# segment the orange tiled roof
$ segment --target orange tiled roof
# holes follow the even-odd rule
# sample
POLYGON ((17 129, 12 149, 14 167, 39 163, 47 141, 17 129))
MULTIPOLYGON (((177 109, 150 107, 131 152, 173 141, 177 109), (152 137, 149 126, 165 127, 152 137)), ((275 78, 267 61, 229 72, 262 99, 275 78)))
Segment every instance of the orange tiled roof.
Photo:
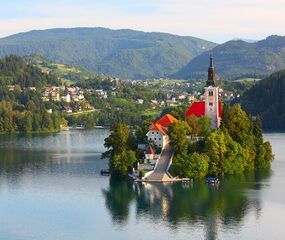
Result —
POLYGON ((150 130, 157 131, 161 131, 163 135, 167 135, 166 131, 162 125, 155 123, 151 126, 150 130))
POLYGON ((167 127, 173 123, 173 122, 177 122, 178 120, 176 118, 169 114, 167 114, 165 115, 156 122, 158 124, 162 125, 163 127, 167 127))

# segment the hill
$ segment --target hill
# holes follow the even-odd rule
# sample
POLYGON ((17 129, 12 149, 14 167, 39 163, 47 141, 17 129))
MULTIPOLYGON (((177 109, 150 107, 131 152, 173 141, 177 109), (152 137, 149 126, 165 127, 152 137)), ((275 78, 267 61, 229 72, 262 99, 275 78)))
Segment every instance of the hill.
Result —
POLYGON ((197 79, 206 78, 206 73, 209 60, 209 56, 210 52, 213 53, 215 60, 215 65, 219 76, 225 79, 235 79, 249 77, 260 78, 268 75, 274 72, 285 68, 285 37, 279 36, 271 36, 263 40, 249 43, 241 40, 233 40, 217 46, 210 51, 205 52, 191 60, 188 64, 175 74, 172 77, 180 79, 197 79))
POLYGON ((51 74, 44 73, 38 68, 32 65, 26 63, 22 58, 15 56, 10 56, 0 60, 0 85, 19 85, 23 88, 30 87, 35 87, 39 88, 48 85, 56 85, 60 84, 60 80, 56 77, 51 74))
POLYGON ((241 105, 245 110, 253 115, 259 114, 262 120, 264 128, 269 129, 285 129, 285 111, 284 113, 285 105, 285 70, 277 72, 255 84, 252 88, 245 92, 241 99, 241 105))
POLYGON ((40 55, 48 58, 55 62, 79 66, 95 72, 127 79, 143 79, 156 77, 163 77, 175 73, 189 62, 189 60, 207 50, 209 50, 216 46, 215 43, 192 37, 185 37, 164 33, 149 33, 131 30, 114 30, 103 28, 74 28, 72 29, 55 29, 36 31, 21 33, 0 39, 0 56, 4 56, 12 54, 21 56, 32 55, 40 55))
POLYGON ((89 71, 84 68, 79 67, 70 65, 62 64, 53 62, 41 56, 35 55, 31 56, 25 56, 24 59, 27 63, 31 64, 41 69, 43 73, 51 74, 58 77, 65 82, 75 82, 92 78, 94 78, 98 75, 96 73, 89 71))

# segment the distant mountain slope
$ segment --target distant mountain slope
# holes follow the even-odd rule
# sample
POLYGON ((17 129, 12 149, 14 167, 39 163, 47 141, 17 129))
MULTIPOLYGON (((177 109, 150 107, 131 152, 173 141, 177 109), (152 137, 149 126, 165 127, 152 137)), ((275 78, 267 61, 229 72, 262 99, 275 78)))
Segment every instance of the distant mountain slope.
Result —
POLYGON ((0 39, 0 56, 4 56, 14 54, 21 56, 30 55, 40 55, 48 58, 56 62, 84 67, 89 70, 123 78, 136 79, 142 79, 154 77, 163 77, 175 73, 190 61, 194 57, 216 46, 215 43, 192 37, 185 37, 162 33, 148 33, 139 31, 127 30, 113 30, 102 28, 75 28, 71 29, 54 29, 21 33, 0 39))
POLYGON ((70 81, 74 82, 91 78, 96 78, 97 74, 93 72, 91 72, 83 68, 75 66, 63 64, 53 62, 41 56, 35 55, 31 55, 33 56, 26 56, 22 58, 26 61, 26 62, 35 66, 39 68, 45 73, 50 73, 60 78, 65 81, 70 81))
POLYGON ((235 79, 246 77, 256 77, 265 76, 274 72, 285 68, 285 37, 277 36, 270 36, 264 40, 252 43, 250 43, 240 40, 230 41, 217 46, 210 51, 205 52, 192 60, 177 73, 172 76, 174 77, 183 79, 198 78, 205 78, 209 59, 210 52, 214 54, 214 60, 218 75, 224 78, 235 79))
POLYGON ((241 105, 245 110, 253 115, 260 114, 264 127, 268 129, 281 129, 285 130, 285 70, 281 71, 277 72, 266 78, 260 81, 250 89, 244 93, 241 99, 241 105))

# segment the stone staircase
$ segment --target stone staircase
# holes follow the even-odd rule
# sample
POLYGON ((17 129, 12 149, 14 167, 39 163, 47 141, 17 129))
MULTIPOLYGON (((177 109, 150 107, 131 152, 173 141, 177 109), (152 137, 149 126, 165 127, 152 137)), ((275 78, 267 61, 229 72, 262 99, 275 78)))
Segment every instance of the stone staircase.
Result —
POLYGON ((173 152, 169 144, 170 143, 167 143, 164 148, 159 159, 155 169, 154 169, 153 173, 148 176, 148 177, 144 179, 144 181, 151 182, 169 182, 173 181, 173 177, 168 173, 168 167, 170 163, 171 159, 173 155, 173 152))

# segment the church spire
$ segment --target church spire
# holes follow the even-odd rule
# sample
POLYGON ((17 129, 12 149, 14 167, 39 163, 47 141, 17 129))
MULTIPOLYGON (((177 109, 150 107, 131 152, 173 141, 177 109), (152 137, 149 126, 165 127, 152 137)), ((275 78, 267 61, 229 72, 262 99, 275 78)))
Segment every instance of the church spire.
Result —
POLYGON ((209 86, 216 86, 215 77, 215 70, 214 68, 213 57, 211 53, 210 58, 210 64, 208 70, 208 79, 206 83, 207 88, 209 86))

